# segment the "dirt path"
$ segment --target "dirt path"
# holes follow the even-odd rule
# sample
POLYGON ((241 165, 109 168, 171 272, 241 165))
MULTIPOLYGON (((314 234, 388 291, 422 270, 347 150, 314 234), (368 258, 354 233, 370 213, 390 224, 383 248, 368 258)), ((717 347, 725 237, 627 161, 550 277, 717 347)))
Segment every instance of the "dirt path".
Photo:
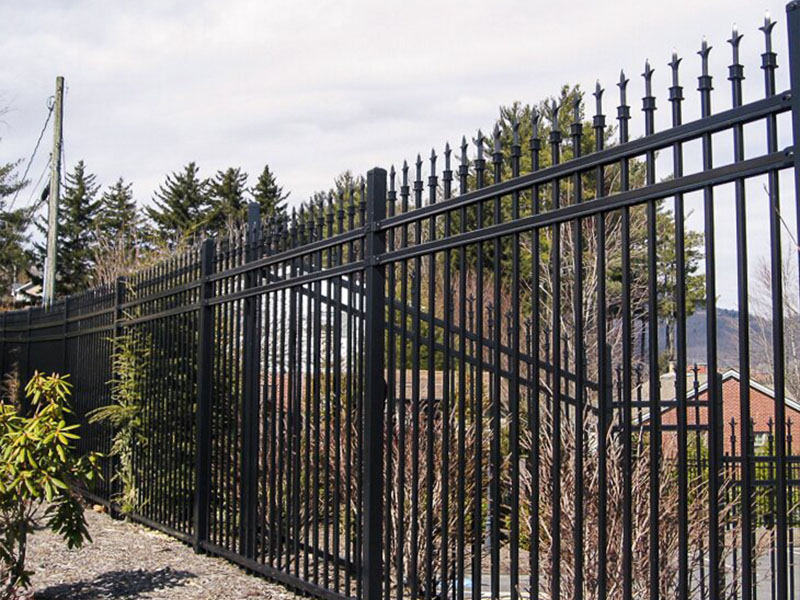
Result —
POLYGON ((35 572, 32 578, 32 588, 37 600, 170 599, 244 599, 248 598, 291 599, 298 597, 282 587, 247 573, 223 559, 195 554, 191 548, 165 535, 132 523, 112 520, 108 515, 87 510, 88 529, 94 541, 83 548, 71 551, 49 531, 39 531, 31 537, 27 567, 35 572))

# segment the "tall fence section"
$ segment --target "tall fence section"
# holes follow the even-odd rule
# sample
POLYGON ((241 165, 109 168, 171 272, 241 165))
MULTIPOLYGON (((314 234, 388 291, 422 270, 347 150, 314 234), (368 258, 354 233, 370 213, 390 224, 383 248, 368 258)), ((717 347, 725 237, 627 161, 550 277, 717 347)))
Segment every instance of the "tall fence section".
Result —
MULTIPOLYGON (((108 381, 120 374, 122 353, 138 374, 141 422, 132 453, 134 518, 294 589, 321 598, 735 598, 794 598, 798 592, 795 532, 799 481, 791 431, 797 355, 789 342, 798 326, 796 252, 783 238, 796 230, 800 164, 793 145, 800 135, 800 11, 794 1, 788 7, 790 91, 777 87, 772 21, 764 22, 761 73, 764 95, 745 104, 738 32, 729 39, 733 58, 726 81, 711 81, 708 44, 699 51, 697 93, 685 101, 677 55, 671 61, 667 127, 657 131, 652 68, 644 68, 641 118, 633 118, 626 75, 616 84, 615 116, 605 116, 611 93, 597 87, 593 96, 511 114, 491 133, 388 172, 380 168, 283 219, 263 219, 252 206, 245 231, 203 245, 110 286, 67 298, 51 306, 0 315, 0 370, 25 380, 35 369, 70 373, 83 450, 110 451, 114 432, 108 424, 87 422, 86 412, 113 402, 108 381), (735 273, 737 300, 733 347, 723 345, 718 282, 735 273), (699 361, 686 323, 703 313, 699 361), (762 289, 753 277, 755 253, 768 256, 762 289), (735 363, 735 386, 724 374, 735 363)), ((90 497, 109 504, 122 492, 112 456, 90 497)))

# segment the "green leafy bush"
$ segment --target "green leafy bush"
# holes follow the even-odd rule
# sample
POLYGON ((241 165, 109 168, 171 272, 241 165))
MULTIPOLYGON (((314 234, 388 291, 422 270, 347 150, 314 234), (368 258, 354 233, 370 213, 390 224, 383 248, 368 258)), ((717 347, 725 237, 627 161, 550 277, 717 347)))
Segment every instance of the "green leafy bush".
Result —
POLYGON ((113 370, 115 377, 110 381, 113 404, 98 408, 87 414, 90 423, 109 422, 113 428, 114 432, 110 455, 119 457, 119 468, 112 478, 120 482, 122 491, 114 499, 119 505, 121 512, 128 514, 140 508, 139 496, 133 462, 133 449, 136 444, 144 444, 146 440, 142 433, 142 425, 141 410, 144 380, 149 357, 148 345, 138 342, 134 333, 129 331, 115 337, 112 359, 113 370))
POLYGON ((30 571, 24 569, 28 537, 44 518, 44 525, 63 538, 69 548, 79 547, 90 539, 79 495, 72 490, 82 486, 88 486, 97 475, 98 454, 77 457, 74 446, 79 425, 67 425, 67 417, 70 412, 67 398, 71 387, 66 378, 55 374, 49 376, 36 372, 24 389, 32 410, 31 416, 22 416, 11 402, 0 400, 0 600, 10 600, 29 585, 30 571))

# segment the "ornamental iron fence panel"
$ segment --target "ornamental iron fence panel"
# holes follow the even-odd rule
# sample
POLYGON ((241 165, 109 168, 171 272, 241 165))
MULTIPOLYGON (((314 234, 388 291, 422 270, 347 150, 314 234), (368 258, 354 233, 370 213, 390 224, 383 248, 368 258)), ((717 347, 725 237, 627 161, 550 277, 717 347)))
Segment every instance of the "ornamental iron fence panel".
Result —
MULTIPOLYGON (((794 343, 799 321, 796 252, 785 240, 796 232, 800 163, 793 147, 800 129, 800 13, 794 1, 787 6, 790 86, 782 92, 777 83, 772 20, 764 22, 763 97, 744 103, 739 32, 732 33, 729 106, 713 112, 708 43, 699 51, 698 118, 684 122, 685 102, 677 55, 670 61, 669 126, 657 131, 652 67, 644 66, 641 124, 632 118, 627 77, 620 74, 614 127, 604 113, 604 89, 596 86, 592 122, 583 123, 587 105, 580 94, 502 118, 493 132, 388 173, 378 168, 284 218, 262 219, 254 205, 242 230, 204 242, 148 270, 47 306, 0 315, 0 371, 23 383, 36 370, 69 372, 75 387, 75 417, 82 425, 79 450, 112 451, 113 428, 86 420, 87 411, 113 403, 110 381, 122 375, 121 354, 136 368, 141 426, 132 449, 134 519, 312 596, 324 598, 717 598, 796 597, 795 544, 799 480, 791 428, 800 412, 790 393, 800 387, 794 343), (722 324, 719 309, 720 268, 736 272, 736 316, 722 324), (751 264, 758 253, 767 257, 767 287, 757 291, 751 264), (702 331, 690 340, 689 321, 702 313, 702 331), (736 365, 734 387, 726 369, 736 365)), ((103 480, 86 496, 113 507, 122 489, 115 455, 105 462, 103 480)))

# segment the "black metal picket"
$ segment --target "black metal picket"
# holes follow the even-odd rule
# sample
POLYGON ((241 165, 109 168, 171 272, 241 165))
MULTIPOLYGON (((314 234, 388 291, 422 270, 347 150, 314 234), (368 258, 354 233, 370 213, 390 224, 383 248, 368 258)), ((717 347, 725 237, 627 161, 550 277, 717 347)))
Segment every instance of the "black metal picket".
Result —
MULTIPOLYGON (((700 53, 699 119, 684 124, 678 56, 671 61, 671 128, 656 132, 651 66, 644 69, 643 136, 631 140, 627 77, 620 75, 616 142, 611 144, 598 83, 592 127, 584 127, 582 99, 497 126, 489 141, 479 131, 473 148, 463 139, 456 171, 450 146, 429 160, 426 202, 422 158, 398 171, 378 169, 286 218, 262 219, 253 205, 243 231, 213 239, 143 272, 50 306, 0 314, 0 370, 25 381, 35 369, 71 373, 82 450, 110 451, 113 433, 108 425, 86 422, 87 411, 110 403, 114 351, 125 338, 140 371, 141 430, 133 449, 136 508, 131 517, 303 592, 321 598, 588 598, 795 598, 794 526, 798 525, 796 463, 786 411, 785 331, 795 326, 784 299, 796 283, 783 280, 780 200, 781 174, 793 169, 795 202, 800 196, 800 160, 793 147, 778 149, 780 115, 791 114, 791 140, 800 135, 800 10, 794 1, 787 6, 791 89, 777 93, 771 20, 763 24, 765 97, 744 103, 738 31, 732 35, 731 108, 713 113, 708 44, 700 53), (738 304, 739 420, 726 425, 718 343, 717 282, 719 203, 733 197, 738 304), (748 199, 769 217, 771 343, 754 365, 748 263, 747 183, 764 182, 769 200, 748 199), (688 326, 688 206, 702 207, 706 388, 689 367, 688 326), (755 451, 749 384, 765 364, 772 382, 775 403, 768 444, 755 451), (676 373, 671 390, 663 388, 661 355, 665 313, 674 331, 676 373), (728 136, 732 141, 732 160, 718 160, 713 141, 728 136), (763 124, 766 144, 745 146, 745 130, 763 124), (522 130, 530 131, 527 155, 522 153, 522 130)), ((86 494, 110 505, 121 490, 109 459, 102 484, 86 494)))

